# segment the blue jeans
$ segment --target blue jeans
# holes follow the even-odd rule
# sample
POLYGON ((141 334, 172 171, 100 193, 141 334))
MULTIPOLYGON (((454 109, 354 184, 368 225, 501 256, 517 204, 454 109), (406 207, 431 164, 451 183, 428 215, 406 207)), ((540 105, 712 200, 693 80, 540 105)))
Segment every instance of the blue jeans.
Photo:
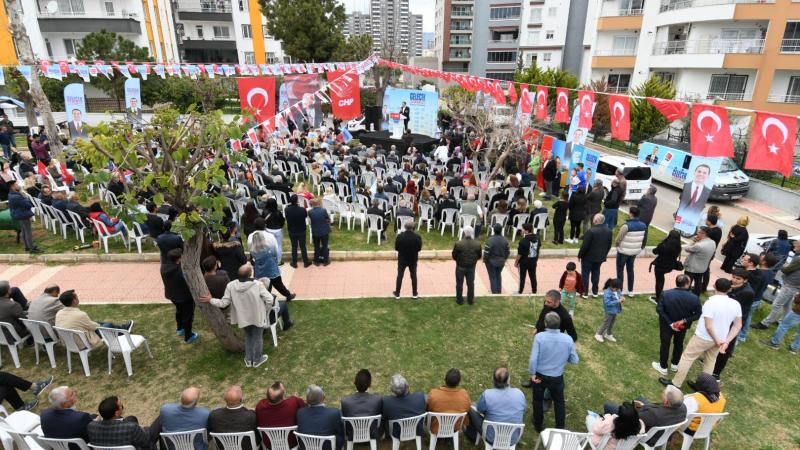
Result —
POLYGON ((591 281, 592 289, 592 294, 596 294, 598 293, 600 277, 600 269, 603 262, 592 262, 581 259, 581 273, 585 288, 585 292, 589 293, 589 281, 591 281))
POLYGON ((628 276, 627 284, 628 292, 632 292, 634 283, 634 263, 637 255, 628 255, 617 253, 616 258, 616 269, 617 279, 619 280, 621 289, 624 284, 625 277, 624 268, 628 276))
POLYGON ((749 330, 752 318, 755 311, 760 307, 761 300, 757 300, 751 305, 751 309, 746 315, 743 322, 742 328, 737 338, 738 340, 743 342, 746 340, 749 330))
MULTIPOLYGON (((781 321, 777 330, 771 339, 771 344, 778 345, 789 330, 799 325, 800 325, 800 314, 796 313, 793 311, 789 311, 781 321)), ((796 334, 793 342, 790 347, 794 351, 800 350, 800 329, 796 334)))
POLYGON ((490 289, 493 294, 500 294, 502 289, 502 281, 501 274, 504 266, 495 266, 487 262, 485 264, 490 283, 490 289))
POLYGON ((611 209, 607 208, 603 210, 603 214, 605 218, 605 224, 608 228, 612 230, 616 227, 617 223, 618 209, 611 209))

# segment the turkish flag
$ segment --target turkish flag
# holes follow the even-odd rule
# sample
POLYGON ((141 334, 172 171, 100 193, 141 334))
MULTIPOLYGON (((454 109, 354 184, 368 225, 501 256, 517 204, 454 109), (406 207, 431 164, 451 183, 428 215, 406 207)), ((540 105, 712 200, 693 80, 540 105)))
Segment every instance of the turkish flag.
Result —
POLYGON ((275 95, 276 83, 274 77, 247 77, 245 78, 237 78, 237 82, 241 108, 253 114, 259 123, 270 117, 275 115, 275 95))
POLYGON ((630 112, 629 97, 624 95, 609 95, 608 102, 611 126, 611 134, 613 138, 624 141, 630 140, 630 112))
POLYGON ((789 178, 792 174, 794 149, 797 135, 797 116, 792 116, 758 111, 752 131, 745 167, 747 169, 776 171, 789 178))
POLYGON ((349 120, 361 116, 360 87, 359 74, 355 71, 332 71, 327 73, 327 77, 329 81, 329 90, 331 101, 333 115, 337 118, 343 120, 349 120))
POLYGON ((514 83, 509 81, 507 84, 508 88, 508 96, 511 104, 516 104, 518 97, 517 98, 517 93, 515 88, 514 83))
POLYGON ((594 92, 587 90, 580 90, 578 95, 579 103, 579 112, 580 110, 578 126, 580 128, 592 128, 592 122, 594 98, 594 92))
POLYGON ((692 154, 697 156, 714 157, 724 156, 733 157, 733 145, 726 108, 714 105, 692 104, 692 111, 690 141, 692 154))
POLYGON ((41 160, 40 159, 37 163, 37 170, 38 174, 42 176, 47 177, 48 173, 47 167, 45 166, 41 160))
POLYGON ((536 95, 536 111, 535 116, 537 119, 544 120, 547 118, 547 112, 548 88, 544 86, 537 86, 536 95))
POLYGON ((554 121, 562 123, 567 123, 570 121, 569 110, 569 97, 567 88, 556 88, 557 99, 556 100, 556 111, 554 117, 554 121))
POLYGON ((506 104, 506 97, 502 87, 499 81, 495 81, 492 90, 492 95, 497 104, 504 105, 506 104))
POLYGON ((533 106, 531 102, 530 96, 527 84, 520 84, 520 109, 523 114, 531 114, 533 106))
POLYGON ((685 102, 672 100, 647 97, 647 101, 653 106, 666 118, 671 122, 677 120, 684 118, 688 115, 688 106, 685 102))

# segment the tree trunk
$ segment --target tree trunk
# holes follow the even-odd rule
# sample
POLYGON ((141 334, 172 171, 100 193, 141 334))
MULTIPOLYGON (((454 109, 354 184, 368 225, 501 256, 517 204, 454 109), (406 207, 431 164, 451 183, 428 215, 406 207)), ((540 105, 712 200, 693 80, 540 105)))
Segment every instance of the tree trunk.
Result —
MULTIPOLYGON (((200 259, 203 236, 202 232, 198 232, 185 243, 181 264, 183 268, 189 288, 194 298, 210 294, 200 268, 200 259)), ((210 304, 196 302, 204 318, 223 347, 227 350, 233 352, 244 352, 244 343, 237 335, 220 309, 210 304)))
MULTIPOLYGON (((31 43, 19 13, 19 9, 16 0, 5 0, 5 4, 9 22, 9 26, 18 54, 18 58, 21 64, 33 66, 33 71, 30 84, 30 95, 43 119, 45 130, 49 140, 51 155, 56 156, 62 152, 62 145, 58 137, 58 128, 52 114, 51 106, 40 84, 38 67, 31 43)), ((34 105, 26 103, 26 109, 33 109, 34 105)), ((34 120, 34 126, 38 126, 38 122, 34 120)))
POLYGON ((37 118, 35 109, 32 107, 34 103, 33 99, 29 92, 20 92, 18 95, 20 99, 26 105, 25 112, 26 120, 29 127, 34 123, 34 126, 38 124, 38 120, 37 118))

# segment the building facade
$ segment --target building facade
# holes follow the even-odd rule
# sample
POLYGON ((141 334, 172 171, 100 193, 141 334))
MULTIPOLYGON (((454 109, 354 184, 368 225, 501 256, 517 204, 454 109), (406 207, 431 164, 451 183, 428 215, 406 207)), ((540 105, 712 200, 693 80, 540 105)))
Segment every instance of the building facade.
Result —
POLYGON ((411 14, 409 24, 409 41, 408 56, 411 57, 417 56, 418 57, 422 56, 422 51, 424 50, 423 35, 423 16, 418 14, 411 14))
POLYGON ((355 11, 347 15, 346 23, 344 33, 345 37, 356 36, 366 34, 372 35, 371 19, 369 14, 359 11, 355 11))
POLYGON ((471 0, 436 0, 434 20, 434 41, 433 45, 434 51, 439 60, 440 70, 451 72, 469 73, 472 55, 473 29, 475 15, 475 2, 471 0))
POLYGON ((410 13, 408 0, 370 0, 370 16, 371 32, 373 39, 373 50, 386 56, 408 55, 410 39, 410 13))

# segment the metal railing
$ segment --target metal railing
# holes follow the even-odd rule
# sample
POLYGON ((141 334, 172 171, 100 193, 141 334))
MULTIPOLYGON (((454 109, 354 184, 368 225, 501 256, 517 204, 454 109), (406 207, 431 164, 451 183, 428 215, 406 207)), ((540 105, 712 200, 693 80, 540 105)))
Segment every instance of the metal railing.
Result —
POLYGON ((639 8, 621 8, 614 6, 611 7, 603 8, 601 12, 601 17, 606 17, 629 16, 643 16, 643 9, 639 8))
POLYGON ((472 25, 471 23, 467 25, 460 22, 451 22, 451 31, 471 31, 472 29, 472 25))
POLYGON ((606 92, 611 93, 620 94, 624 94, 628 93, 629 87, 625 86, 609 86, 606 88, 606 92))
MULTIPOLYGON (((692 54, 758 54, 763 53, 764 45, 764 39, 713 39, 709 40, 681 40, 655 43, 653 55, 692 54)), ((800 46, 800 40, 798 40, 798 46, 800 46)))
POLYGON ((471 17, 474 15, 474 11, 470 9, 471 10, 453 10, 451 13, 451 17, 471 17))
POLYGON ((706 96, 707 100, 737 101, 752 101, 752 92, 716 92, 718 93, 709 92, 706 96))
POLYGON ((611 49, 598 49, 595 54, 595 56, 632 56, 636 55, 636 48, 613 48, 611 49))
POLYGON ((800 39, 783 39, 781 43, 780 52, 783 53, 800 53, 800 39))
POLYGON ((683 9, 691 8, 695 7, 714 6, 733 4, 774 4, 776 0, 681 0, 677 1, 670 1, 667 3, 662 3, 660 7, 660 12, 664 12, 683 9))
POLYGON ((776 103, 785 103, 800 104, 800 95, 777 94, 773 94, 768 96, 768 101, 776 103))
MULTIPOLYGON (((450 45, 471 45, 472 43, 471 39, 454 39, 452 36, 449 42, 450 45)), ((470 36, 465 36, 468 37, 470 36)))
POLYGON ((131 13, 126 10, 112 11, 108 11, 104 9, 97 10, 67 11, 58 11, 50 12, 43 8, 41 8, 38 13, 38 17, 45 17, 54 18, 59 17, 82 18, 90 18, 94 17, 105 18, 135 18, 139 16, 135 13, 131 13))
POLYGON ((449 54, 449 58, 452 59, 470 59, 471 57, 471 52, 467 51, 461 51, 459 52, 450 52, 449 54))
POLYGON ((211 1, 199 1, 183 0, 177 2, 177 8, 179 11, 194 12, 220 13, 232 13, 232 6, 230 1, 223 0, 211 1))
POLYGON ((518 43, 518 39, 502 39, 498 40, 489 40, 488 43, 496 45, 501 44, 516 44, 518 43))

